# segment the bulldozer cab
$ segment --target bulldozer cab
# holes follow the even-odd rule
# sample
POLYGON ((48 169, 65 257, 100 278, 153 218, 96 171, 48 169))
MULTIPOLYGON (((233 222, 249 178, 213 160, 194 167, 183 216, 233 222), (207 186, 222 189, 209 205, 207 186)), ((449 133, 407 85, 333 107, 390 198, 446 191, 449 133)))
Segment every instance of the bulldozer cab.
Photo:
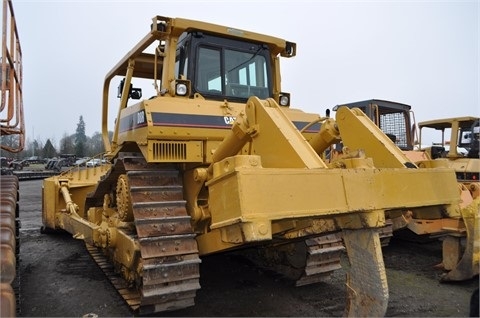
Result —
POLYGON ((413 112, 410 105, 400 103, 391 101, 375 99, 368 100, 338 105, 333 108, 334 112, 341 106, 346 106, 350 108, 359 108, 402 150, 413 150, 416 137, 415 120, 413 112))
POLYGON ((480 128, 479 123, 480 118, 474 117, 456 117, 419 122, 420 138, 420 145, 422 140, 426 139, 426 134, 430 138, 434 138, 432 146, 424 147, 428 151, 433 159, 443 157, 452 158, 452 159, 465 157, 474 158, 479 158, 479 152, 478 147, 479 141, 478 137, 480 128))
POLYGON ((195 32, 185 34, 177 47, 176 71, 176 77, 190 80, 192 84, 191 94, 200 94, 207 99, 218 100, 226 99, 238 102, 245 102, 248 97, 257 96, 262 99, 273 97, 272 76, 272 70, 270 61, 270 52, 267 45, 236 40, 213 35, 195 32), (197 63, 192 63, 195 59, 197 63))
MULTIPOLYGON (((256 96, 262 99, 273 98, 282 106, 289 106, 289 94, 280 91, 280 82, 279 57, 293 57, 296 53, 296 44, 278 38, 193 20, 155 16, 153 20, 151 31, 107 74, 104 85, 102 132, 106 150, 116 149, 119 142, 119 134, 123 131, 134 131, 138 128, 143 128, 150 123, 144 112, 139 112, 130 119, 121 121, 127 107, 140 104, 133 102, 145 95, 150 96, 150 100, 159 97, 174 97, 178 103, 184 103, 188 100, 217 101, 223 102, 230 107, 231 103, 245 104, 249 97, 256 96), (112 79, 120 77, 117 94, 120 103, 112 141, 108 137, 108 121, 110 98, 110 86, 112 79), (145 94, 146 88, 151 90, 153 85, 153 95, 145 94), (145 83, 144 87, 136 86, 140 83, 145 83)), ((145 108, 141 104, 138 108, 145 108)), ((131 110, 125 112, 130 114, 131 110)))

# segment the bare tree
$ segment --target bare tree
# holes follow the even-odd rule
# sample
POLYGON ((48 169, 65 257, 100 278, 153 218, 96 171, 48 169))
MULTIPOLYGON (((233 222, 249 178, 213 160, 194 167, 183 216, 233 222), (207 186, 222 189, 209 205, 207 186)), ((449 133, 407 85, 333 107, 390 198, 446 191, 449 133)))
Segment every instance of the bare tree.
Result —
POLYGON ((74 141, 75 135, 68 135, 65 132, 61 140, 60 141, 60 153, 66 154, 70 154, 75 153, 75 146, 74 141))

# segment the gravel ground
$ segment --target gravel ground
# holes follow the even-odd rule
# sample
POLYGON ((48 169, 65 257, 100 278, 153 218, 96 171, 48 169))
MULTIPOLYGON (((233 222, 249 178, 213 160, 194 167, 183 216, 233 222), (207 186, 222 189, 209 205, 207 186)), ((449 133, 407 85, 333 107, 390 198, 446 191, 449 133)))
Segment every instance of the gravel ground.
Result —
MULTIPOLYGON (((20 282, 20 317, 78 317, 88 314, 94 314, 100 317, 124 317, 133 316, 128 307, 90 257, 82 241, 73 239, 70 235, 52 234, 40 234, 41 218, 41 180, 20 182, 20 213, 21 219, 20 272, 16 274, 20 282)), ((302 287, 293 287, 291 282, 274 273, 257 268, 244 258, 233 253, 225 253, 202 258, 200 283, 202 287, 197 293, 196 306, 174 312, 163 313, 163 316, 194 316, 198 317, 223 316, 251 317, 255 316, 312 317, 342 317, 345 305, 345 269, 337 270, 326 282, 302 287)), ((469 315, 470 296, 479 285, 478 278, 456 284, 443 284, 439 282, 440 272, 433 267, 441 261, 441 243, 437 241, 421 244, 392 240, 389 246, 383 249, 390 294, 386 316, 419 317, 465 317, 469 315)), ((343 254, 342 265, 348 267, 348 259, 343 254)))

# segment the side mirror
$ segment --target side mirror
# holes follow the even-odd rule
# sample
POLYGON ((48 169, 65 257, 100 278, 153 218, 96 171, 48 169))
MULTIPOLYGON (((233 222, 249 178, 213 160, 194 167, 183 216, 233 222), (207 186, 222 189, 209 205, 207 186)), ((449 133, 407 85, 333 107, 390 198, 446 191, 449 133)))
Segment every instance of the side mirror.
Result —
POLYGON ((140 88, 131 88, 130 90, 129 97, 135 100, 137 100, 141 98, 142 96, 142 89, 140 88))
MULTIPOLYGON (((136 100, 140 99, 142 96, 142 89, 140 88, 133 88, 133 86, 134 85, 130 84, 129 95, 128 97, 136 100)), ((125 79, 122 79, 118 87, 117 92, 117 98, 121 98, 123 90, 125 79)))

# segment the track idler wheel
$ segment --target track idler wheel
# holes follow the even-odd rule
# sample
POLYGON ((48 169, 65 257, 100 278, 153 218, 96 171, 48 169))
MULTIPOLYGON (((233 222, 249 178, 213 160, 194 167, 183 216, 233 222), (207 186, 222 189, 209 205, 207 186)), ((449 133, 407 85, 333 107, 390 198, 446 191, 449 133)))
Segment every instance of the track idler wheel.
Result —
POLYGON ((347 275, 347 302, 345 312, 345 316, 350 317, 383 317, 386 312, 389 298, 387 281, 380 240, 377 228, 367 228, 365 229, 343 230, 343 237, 350 263, 350 269, 347 275))

